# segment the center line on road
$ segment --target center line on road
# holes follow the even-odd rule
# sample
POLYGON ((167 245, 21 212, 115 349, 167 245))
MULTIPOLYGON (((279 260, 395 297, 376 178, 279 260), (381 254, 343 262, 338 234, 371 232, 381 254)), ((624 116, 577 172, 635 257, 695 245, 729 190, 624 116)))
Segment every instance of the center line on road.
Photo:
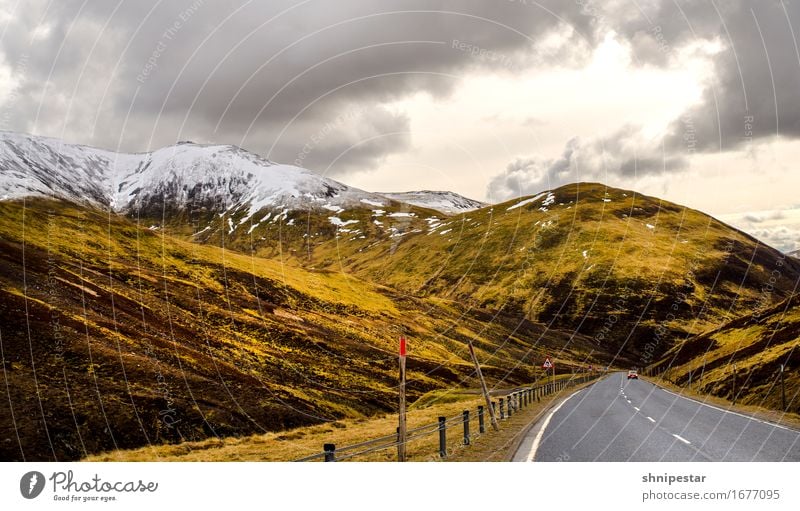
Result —
POLYGON ((674 434, 671 436, 673 436, 679 440, 685 443, 686 444, 690 444, 691 442, 685 439, 678 435, 674 434))
POLYGON ((654 423, 656 422, 652 417, 648 416, 646 418, 652 422, 654 423))
POLYGON ((634 408, 637 412, 641 410, 639 408, 634 406, 634 408))

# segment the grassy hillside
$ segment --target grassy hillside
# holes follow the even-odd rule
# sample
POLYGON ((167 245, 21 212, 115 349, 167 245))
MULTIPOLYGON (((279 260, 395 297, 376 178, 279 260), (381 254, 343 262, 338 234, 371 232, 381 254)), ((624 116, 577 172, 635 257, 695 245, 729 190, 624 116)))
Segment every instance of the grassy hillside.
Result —
POLYGON ((423 298, 330 269, 312 271, 283 264, 280 259, 266 259, 173 238, 145 224, 64 203, 40 200, 0 203, 0 358, 9 399, 0 400, 0 460, 66 460, 115 449, 268 432, 348 418, 357 419, 396 410, 396 337, 403 331, 410 339, 408 398, 412 400, 437 389, 475 388, 465 341, 472 338, 491 386, 505 387, 536 379, 544 353, 557 355, 562 372, 584 363, 608 363, 612 357, 597 350, 590 338, 554 330, 508 313, 461 306, 459 302, 435 296, 423 298))
POLYGON ((395 240, 381 240, 366 247, 349 248, 347 243, 320 245, 310 257, 313 265, 335 259, 335 264, 361 277, 421 296, 436 296, 518 316, 592 337, 600 350, 624 353, 645 366, 687 335, 701 333, 750 310, 771 306, 788 296, 800 275, 800 262, 785 259, 779 252, 702 213, 655 198, 596 184, 570 184, 539 196, 520 199, 445 219, 422 231, 410 233, 395 240))
POLYGON ((754 311, 705 334, 688 339, 673 348, 654 368, 667 369, 663 376, 680 385, 688 385, 691 373, 692 387, 703 393, 725 398, 731 400, 735 391, 737 402, 781 410, 780 365, 784 365, 784 380, 788 412, 800 412, 800 319, 800 294, 768 309, 754 311), (734 372, 737 383, 734 390, 734 372))
MULTIPOLYGON (((797 305, 791 300, 786 315, 777 313, 800 277, 800 263, 701 213, 651 197, 594 184, 577 184, 453 217, 393 202, 344 211, 266 212, 245 220, 244 212, 204 213, 205 225, 185 210, 167 222, 118 216, 45 199, 0 203, 0 357, 10 400, 0 400, 0 459, 75 459, 115 449, 265 433, 392 413, 396 405, 396 339, 401 332, 410 337, 409 392, 410 401, 447 389, 476 388, 466 342, 473 340, 491 386, 501 389, 536 379, 545 354, 555 355, 562 373, 587 363, 645 367, 666 355, 675 358, 675 377, 679 379, 705 361, 701 384, 715 394, 726 395, 725 359, 732 356, 751 373, 747 396, 774 403, 775 392, 765 389, 779 360, 795 367, 797 305)), ((796 373, 789 383, 797 389, 796 373)))

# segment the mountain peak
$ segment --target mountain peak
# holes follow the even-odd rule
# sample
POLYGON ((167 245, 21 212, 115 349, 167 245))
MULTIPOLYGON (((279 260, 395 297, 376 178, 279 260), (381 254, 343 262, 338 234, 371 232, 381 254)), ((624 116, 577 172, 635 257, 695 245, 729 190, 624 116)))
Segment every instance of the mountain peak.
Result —
POLYGON ((163 206, 182 207, 190 203, 201 206, 226 209, 247 204, 252 208, 271 206, 277 208, 304 209, 329 205, 358 204, 362 199, 377 201, 383 197, 353 188, 300 167, 278 164, 237 146, 229 145, 199 144, 189 141, 143 153, 123 153, 69 143, 57 139, 9 132, 0 132, 0 164, 3 170, 0 180, 0 199, 11 199, 29 196, 42 196, 60 198, 73 202, 111 208, 119 212, 152 208, 153 212, 160 212, 163 206))

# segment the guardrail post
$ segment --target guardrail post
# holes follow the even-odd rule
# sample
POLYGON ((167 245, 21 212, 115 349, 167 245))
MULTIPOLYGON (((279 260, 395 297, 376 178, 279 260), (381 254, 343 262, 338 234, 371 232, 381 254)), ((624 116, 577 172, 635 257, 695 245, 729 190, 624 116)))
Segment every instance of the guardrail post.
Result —
POLYGON ((470 414, 469 410, 464 410, 463 413, 464 443, 463 441, 464 445, 470 445, 470 414))
POLYGON ((446 439, 446 417, 438 417, 439 447, 439 452, 440 458, 446 458, 447 454, 446 439))
POLYGON ((479 405, 477 409, 478 411, 478 415, 479 433, 481 434, 485 433, 484 412, 484 407, 479 405))
POLYGON ((323 449, 325 454, 324 459, 325 462, 335 462, 335 451, 336 449, 335 444, 324 444, 323 449))
POLYGON ((509 418, 513 416, 514 407, 513 394, 509 394, 508 396, 507 394, 507 414, 509 418))
POLYGON ((500 419, 503 420, 505 419, 504 404, 504 398, 500 397, 499 399, 499 403, 500 419))
POLYGON ((782 405, 781 409, 784 413, 787 411, 786 406, 786 400, 785 387, 784 376, 785 364, 780 364, 780 374, 781 396, 781 401, 782 405))

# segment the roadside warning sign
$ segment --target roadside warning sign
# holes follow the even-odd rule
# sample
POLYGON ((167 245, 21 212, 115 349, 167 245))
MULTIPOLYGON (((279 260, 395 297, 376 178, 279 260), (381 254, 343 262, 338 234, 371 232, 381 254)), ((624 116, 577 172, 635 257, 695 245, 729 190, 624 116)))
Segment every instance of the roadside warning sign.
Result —
POLYGON ((548 356, 542 366, 543 368, 548 369, 553 367, 553 365, 550 358, 548 356))

